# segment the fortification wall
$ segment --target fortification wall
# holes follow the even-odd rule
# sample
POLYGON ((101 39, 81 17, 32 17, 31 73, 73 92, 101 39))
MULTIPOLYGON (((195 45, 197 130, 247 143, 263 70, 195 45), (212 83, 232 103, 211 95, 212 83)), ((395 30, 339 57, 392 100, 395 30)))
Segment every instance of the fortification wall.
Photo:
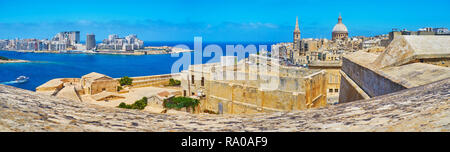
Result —
MULTIPOLYGON (((344 57, 343 62, 342 71, 352 80, 367 94, 372 97, 383 95, 390 93, 396 92, 407 88, 390 80, 365 67, 362 66, 344 57)), ((349 102, 353 97, 347 95, 352 93, 342 93, 347 91, 352 92, 350 88, 350 91, 348 85, 342 87, 339 95, 340 97, 339 102, 349 102)))
POLYGON ((341 90, 339 97, 339 103, 351 102, 352 101, 360 100, 364 99, 363 92, 360 92, 363 90, 358 90, 359 86, 358 86, 349 78, 345 75, 344 76, 345 72, 342 77, 341 75, 340 91, 341 90))
POLYGON ((265 112, 288 111, 305 109, 306 107, 305 97, 304 93, 289 92, 278 90, 262 90, 255 87, 239 84, 226 82, 214 81, 207 81, 205 85, 208 85, 209 90, 206 94, 206 99, 201 102, 202 111, 206 110, 213 111, 217 113, 240 114, 248 114, 261 112, 265 112))
MULTIPOLYGON (((154 86, 169 85, 169 81, 171 78, 178 79, 179 75, 180 74, 165 74, 161 75, 144 76, 140 77, 131 77, 129 78, 133 79, 132 84, 133 87, 143 87, 154 86)), ((119 78, 115 79, 117 80, 121 79, 119 78)))

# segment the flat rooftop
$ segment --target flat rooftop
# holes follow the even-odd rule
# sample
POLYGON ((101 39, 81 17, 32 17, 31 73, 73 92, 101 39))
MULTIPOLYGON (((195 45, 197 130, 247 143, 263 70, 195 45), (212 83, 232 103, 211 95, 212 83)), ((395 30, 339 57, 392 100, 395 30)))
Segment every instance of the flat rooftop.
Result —
POLYGON ((57 79, 53 79, 37 87, 38 88, 55 88, 63 84, 64 82, 60 80, 62 79, 58 78, 57 79))
POLYGON ((387 78, 408 88, 416 87, 422 85, 423 85, 444 79, 450 78, 450 68, 449 68, 422 63, 412 63, 414 64, 409 64, 401 66, 395 67, 391 67, 380 70, 380 73, 384 74, 387 78))
POLYGON ((378 54, 360 51, 345 55, 344 58, 350 61, 368 69, 382 76, 407 88, 411 88, 441 80, 448 78, 450 78, 450 68, 424 63, 418 63, 406 64, 414 60, 422 58, 450 58, 450 36, 400 36, 391 42, 386 51, 379 55, 378 54))
POLYGON ((353 53, 345 55, 344 54, 344 58, 345 58, 364 67, 369 68, 375 68, 372 64, 379 55, 375 54, 376 53, 371 53, 363 51, 358 51, 353 53))
POLYGON ((419 59, 434 58, 450 58, 450 36, 432 36, 428 35, 424 36, 410 35, 410 36, 407 35, 403 36, 399 36, 393 40, 383 53, 379 56, 373 64, 380 68, 405 64, 413 60, 419 59))
POLYGON ((355 52, 355 53, 345 57, 349 60, 378 74, 407 88, 409 88, 430 83, 447 78, 450 78, 450 68, 430 64, 422 63, 415 63, 398 66, 389 67, 381 68, 378 67, 372 62, 377 55, 375 54, 364 52, 355 52))

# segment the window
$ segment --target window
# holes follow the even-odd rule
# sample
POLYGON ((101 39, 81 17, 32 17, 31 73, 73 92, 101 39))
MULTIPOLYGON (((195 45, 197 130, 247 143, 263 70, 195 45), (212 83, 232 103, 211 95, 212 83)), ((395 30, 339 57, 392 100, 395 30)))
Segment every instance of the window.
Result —
POLYGON ((183 90, 183 96, 186 96, 186 90, 183 90))
POLYGON ((194 76, 193 74, 191 80, 192 78, 192 84, 194 84, 194 76))
POLYGON ((102 88, 102 91, 105 91, 106 89, 107 88, 102 88))
POLYGON ((338 92, 338 89, 335 89, 335 92, 338 92))
POLYGON ((202 77, 201 80, 201 86, 204 86, 204 77, 202 77))
POLYGON ((333 93, 333 89, 329 89, 330 94, 332 91, 333 93))

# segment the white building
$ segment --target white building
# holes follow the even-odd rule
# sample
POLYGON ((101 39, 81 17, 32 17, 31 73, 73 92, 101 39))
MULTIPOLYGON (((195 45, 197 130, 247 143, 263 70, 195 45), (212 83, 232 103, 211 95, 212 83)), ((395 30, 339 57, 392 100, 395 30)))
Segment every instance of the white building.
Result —
POLYGON ((119 38, 118 35, 114 34, 108 36, 108 39, 104 39, 103 42, 98 45, 98 49, 120 50, 126 51, 130 51, 142 49, 144 48, 144 45, 142 40, 139 40, 135 34, 129 35, 124 38, 119 38))

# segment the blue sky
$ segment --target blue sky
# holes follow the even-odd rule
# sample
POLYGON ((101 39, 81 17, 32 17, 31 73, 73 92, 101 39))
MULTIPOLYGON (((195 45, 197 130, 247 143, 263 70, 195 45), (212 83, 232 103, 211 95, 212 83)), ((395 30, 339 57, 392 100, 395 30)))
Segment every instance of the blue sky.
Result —
POLYGON ((194 36, 202 36, 204 41, 267 41, 276 42, 291 41, 295 23, 295 17, 299 16, 300 28, 303 38, 330 38, 332 28, 336 23, 340 12, 343 17, 343 21, 348 28, 351 36, 369 36, 387 33, 393 28, 416 30, 422 27, 445 27, 450 28, 450 0, 407 0, 403 1, 387 0, 366 1, 362 0, 263 0, 255 1, 233 0, 220 1, 210 0, 108 0, 41 0, 37 1, 29 0, 0 0, 0 39, 25 38, 50 38, 58 32, 68 30, 80 30, 82 35, 81 39, 84 40, 87 33, 95 33, 97 40, 102 40, 109 34, 115 33, 124 36, 128 34, 137 34, 139 38, 148 41, 192 41, 194 36))

